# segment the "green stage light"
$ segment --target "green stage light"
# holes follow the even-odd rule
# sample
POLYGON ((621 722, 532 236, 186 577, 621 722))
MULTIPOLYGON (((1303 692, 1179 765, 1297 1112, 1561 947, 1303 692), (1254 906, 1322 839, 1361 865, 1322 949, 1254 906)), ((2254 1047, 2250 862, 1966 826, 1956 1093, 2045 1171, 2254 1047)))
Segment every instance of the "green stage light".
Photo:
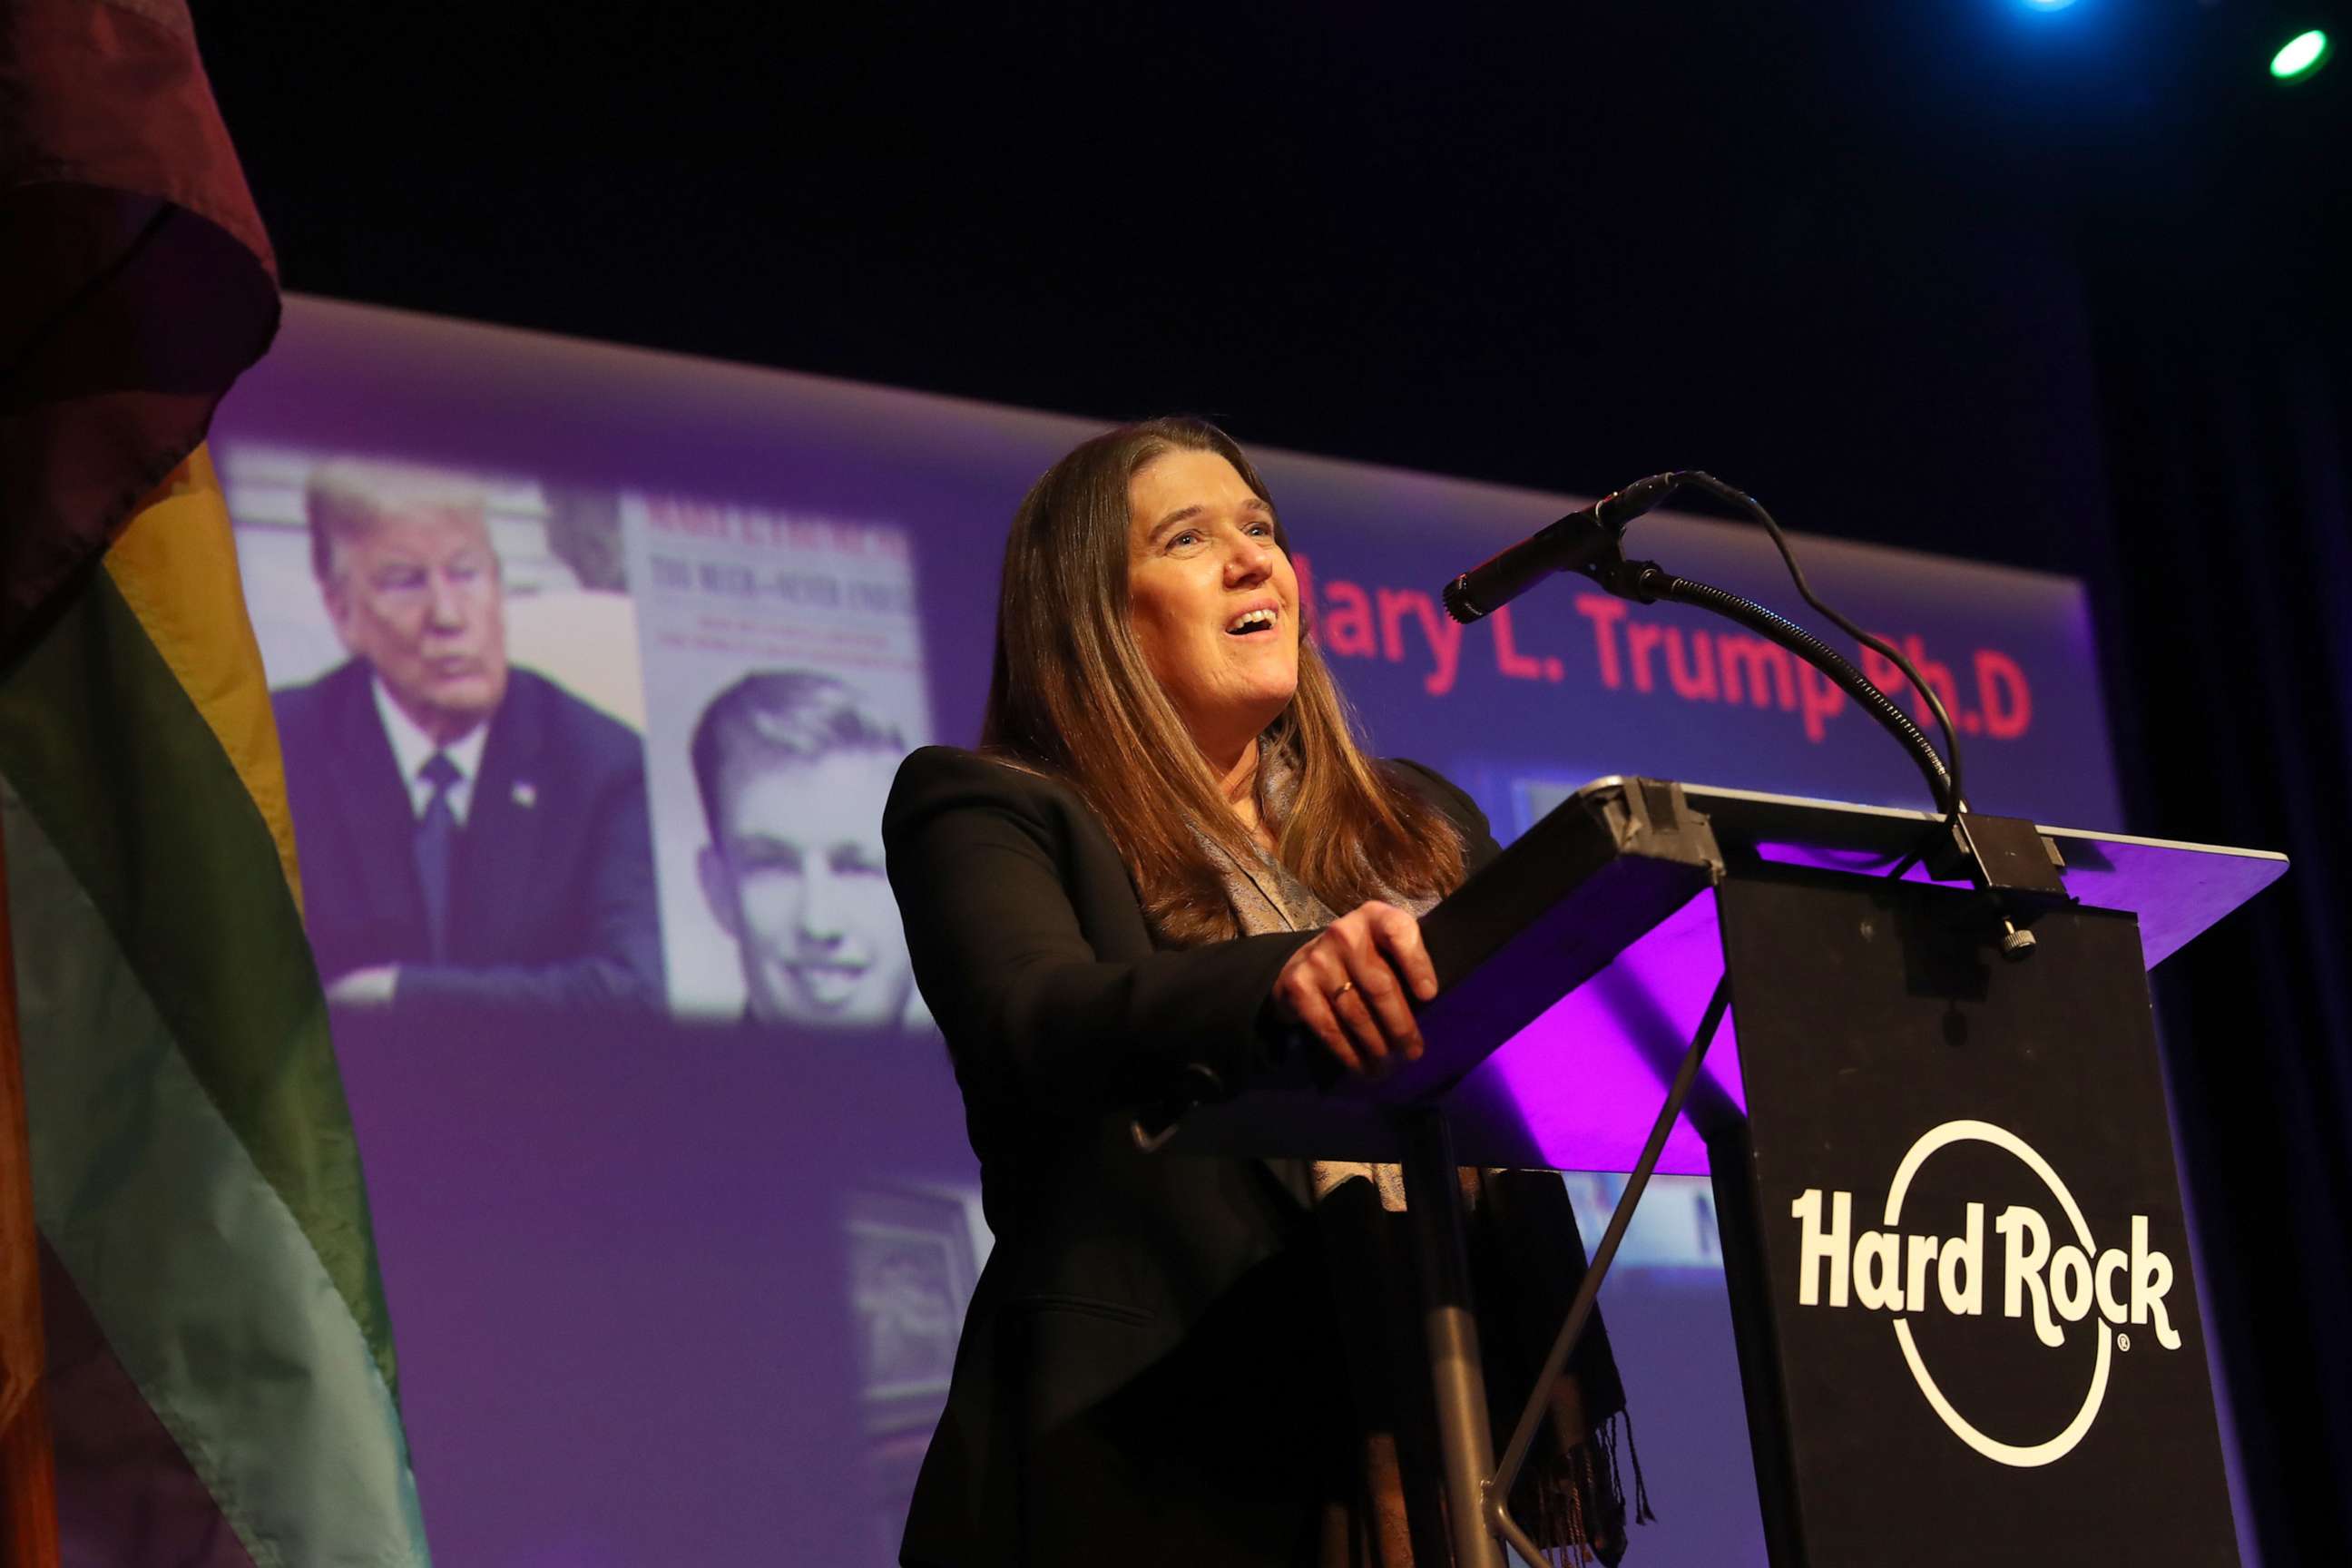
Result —
POLYGON ((2300 34, 2279 49, 2271 62, 2270 70, 2273 78, 2282 80, 2296 80, 2311 75, 2330 57, 2331 46, 2327 34, 2323 30, 2315 28, 2300 34))

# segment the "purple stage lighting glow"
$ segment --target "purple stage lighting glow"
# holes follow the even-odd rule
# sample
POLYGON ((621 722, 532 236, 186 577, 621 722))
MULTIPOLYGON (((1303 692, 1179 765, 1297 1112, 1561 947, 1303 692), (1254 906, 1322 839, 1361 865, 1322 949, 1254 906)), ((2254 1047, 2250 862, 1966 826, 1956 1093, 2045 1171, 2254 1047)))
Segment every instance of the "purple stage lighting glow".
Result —
MULTIPOLYGON (((1545 1163, 1570 1170, 1630 1170, 1725 968, 1715 896, 1703 892, 1623 952, 1609 967, 1542 1014, 1469 1075, 1449 1099, 1449 1106, 1505 1105, 1545 1163)), ((1713 1042, 1685 1111, 1670 1134, 1656 1170, 1663 1173, 1701 1175, 1709 1170, 1704 1138, 1694 1121, 1715 1110, 1745 1110, 1734 1018, 1727 1016, 1713 1042)))

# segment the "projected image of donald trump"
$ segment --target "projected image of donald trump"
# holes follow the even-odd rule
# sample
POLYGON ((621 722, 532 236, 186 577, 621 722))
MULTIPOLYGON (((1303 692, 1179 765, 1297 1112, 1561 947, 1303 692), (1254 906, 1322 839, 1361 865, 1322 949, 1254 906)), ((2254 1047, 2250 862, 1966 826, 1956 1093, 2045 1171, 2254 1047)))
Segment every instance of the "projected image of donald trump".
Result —
POLYGON ((832 676, 807 670, 769 670, 746 675, 714 697, 697 721, 690 752, 710 837, 697 863, 701 889, 713 916, 738 944, 751 1022, 836 1029, 889 1029, 900 1026, 908 1012, 913 982, 897 906, 887 879, 880 828, 881 806, 906 747, 897 728, 870 711, 854 689, 832 676))
POLYGON ((311 470, 303 495, 315 580, 345 661, 312 681, 272 693, 308 901, 306 926, 330 1002, 343 1007, 412 1013, 634 1010, 656 1005, 664 989, 641 741, 636 731, 543 675, 509 662, 504 573, 489 529, 488 491, 470 477, 406 463, 337 458, 311 470))

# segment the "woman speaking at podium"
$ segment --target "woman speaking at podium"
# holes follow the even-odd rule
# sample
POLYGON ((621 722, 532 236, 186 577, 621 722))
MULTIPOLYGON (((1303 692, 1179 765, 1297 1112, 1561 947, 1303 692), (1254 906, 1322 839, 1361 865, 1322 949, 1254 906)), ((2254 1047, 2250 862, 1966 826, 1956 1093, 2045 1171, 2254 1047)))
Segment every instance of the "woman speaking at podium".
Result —
MULTIPOLYGON (((995 1245, 969 1310, 945 1411, 919 1473, 901 1557, 918 1565, 1154 1563, 1430 1568, 1447 1562, 1429 1388, 1392 1167, 1159 1155, 1141 1151, 1131 1131, 1140 1107, 1239 1093, 1287 1047, 1322 1051, 1345 1072, 1375 1073, 1422 1048, 1410 1002, 1436 989, 1416 917, 1497 850, 1475 804, 1429 770, 1365 757, 1307 627, 1282 523, 1253 465, 1228 436, 1202 421, 1163 418, 1097 436, 1056 462, 1020 504, 1006 548, 983 751, 919 750, 901 765, 884 818, 889 868, 919 984, 953 1055, 995 1245)), ((1513 1416, 1585 1264, 1563 1189, 1549 1174, 1463 1172, 1483 1333, 1502 1419, 1513 1416)), ((1515 1503, 1547 1544, 1583 1542, 1613 1563, 1624 1541, 1612 1419, 1623 1405, 1604 1339, 1588 1331, 1515 1503)))

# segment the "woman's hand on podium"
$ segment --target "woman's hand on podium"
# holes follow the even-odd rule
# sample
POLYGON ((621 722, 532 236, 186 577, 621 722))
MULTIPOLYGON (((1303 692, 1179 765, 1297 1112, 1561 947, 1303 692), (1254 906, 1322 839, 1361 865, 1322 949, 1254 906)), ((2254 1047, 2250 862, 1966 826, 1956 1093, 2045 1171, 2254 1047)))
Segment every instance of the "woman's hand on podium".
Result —
POLYGON ((1348 1071, 1370 1075, 1389 1071, 1397 1060, 1418 1059, 1424 1047, 1411 1005, 1434 996, 1438 984, 1413 914, 1383 901, 1369 901, 1332 923, 1291 956, 1274 983, 1273 996, 1282 1014, 1314 1036, 1348 1071))

